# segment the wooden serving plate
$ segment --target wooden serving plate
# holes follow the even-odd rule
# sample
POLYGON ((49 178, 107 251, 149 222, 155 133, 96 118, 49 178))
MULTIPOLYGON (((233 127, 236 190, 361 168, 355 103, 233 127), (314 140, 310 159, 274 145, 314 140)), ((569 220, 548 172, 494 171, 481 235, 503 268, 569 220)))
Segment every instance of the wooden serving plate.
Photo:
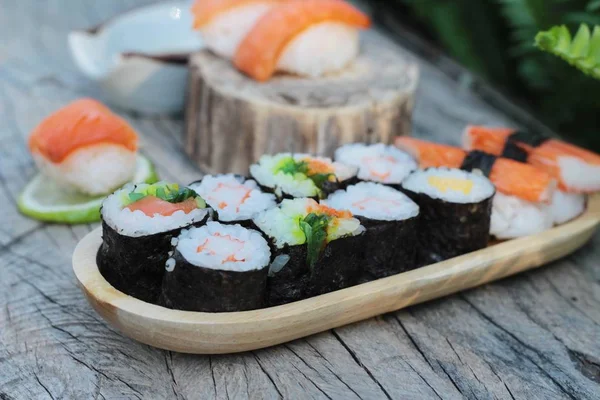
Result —
POLYGON ((600 194, 589 199, 587 211, 575 220, 537 235, 503 242, 479 251, 383 279, 286 305, 252 311, 228 313, 204 313, 172 310, 140 301, 113 288, 101 275, 96 264, 96 254, 101 242, 101 227, 90 233, 76 247, 73 257, 74 272, 88 300, 96 311, 110 324, 131 338, 156 347, 185 353, 212 354, 241 352, 275 345, 461 291, 543 265, 571 253, 585 244, 594 233, 600 221, 600 194))

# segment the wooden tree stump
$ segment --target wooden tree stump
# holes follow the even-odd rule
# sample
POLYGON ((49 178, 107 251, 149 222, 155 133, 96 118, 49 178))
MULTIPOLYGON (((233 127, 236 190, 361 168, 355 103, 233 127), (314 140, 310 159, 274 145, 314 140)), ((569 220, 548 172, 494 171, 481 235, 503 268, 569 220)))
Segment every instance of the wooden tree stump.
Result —
POLYGON ((287 151, 311 153, 330 157, 339 145, 354 142, 378 142, 391 143, 395 136, 409 133, 415 92, 418 80, 418 67, 407 61, 397 50, 370 32, 363 34, 361 55, 351 66, 338 74, 316 79, 309 79, 288 75, 277 75, 268 82, 259 83, 238 72, 230 62, 206 50, 194 55, 190 62, 190 76, 186 115, 186 151, 201 168, 210 173, 230 172, 247 174, 249 165, 255 162, 263 154, 287 151))

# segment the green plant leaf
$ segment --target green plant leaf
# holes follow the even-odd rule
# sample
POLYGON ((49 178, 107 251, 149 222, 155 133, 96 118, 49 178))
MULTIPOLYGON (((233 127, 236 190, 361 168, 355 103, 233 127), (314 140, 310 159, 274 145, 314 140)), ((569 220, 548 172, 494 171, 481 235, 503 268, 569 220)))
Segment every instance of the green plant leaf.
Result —
POLYGON ((566 26, 554 26, 550 30, 539 32, 535 38, 535 43, 537 47, 544 51, 559 57, 586 74, 591 76, 596 79, 600 79, 600 27, 596 26, 591 34, 587 25, 582 24, 574 38, 571 38, 571 34, 566 26))
POLYGON ((314 267, 320 256, 322 251, 326 244, 327 234, 327 228, 332 217, 325 215, 320 215, 313 213, 309 213, 304 219, 300 221, 300 227, 304 234, 305 234, 307 246, 307 263, 312 273, 314 267))

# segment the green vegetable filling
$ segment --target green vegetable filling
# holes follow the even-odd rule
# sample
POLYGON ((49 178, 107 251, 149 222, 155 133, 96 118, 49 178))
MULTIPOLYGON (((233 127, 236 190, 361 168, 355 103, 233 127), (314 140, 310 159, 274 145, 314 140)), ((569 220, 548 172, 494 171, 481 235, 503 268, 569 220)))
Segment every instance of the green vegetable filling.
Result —
POLYGON ((195 191, 186 187, 181 188, 178 184, 165 184, 157 185, 156 184, 143 187, 138 186, 131 192, 125 195, 123 202, 124 206, 134 203, 148 196, 153 196, 165 201, 172 203, 180 203, 185 201, 190 198, 194 198, 199 208, 206 208, 206 203, 195 191))
POLYGON ((304 219, 299 221, 300 226, 306 238, 307 248, 307 263, 311 271, 312 271, 319 258, 322 251, 325 247, 327 243, 327 229, 329 222, 333 219, 330 215, 310 213, 304 219))
POLYGON ((310 174, 309 170, 309 163, 305 161, 298 161, 291 157, 284 157, 278 164, 275 168, 275 173, 282 172, 291 175, 302 174, 311 180, 319 190, 323 190, 322 189, 326 181, 330 181, 332 177, 335 179, 335 175, 331 173, 324 173, 310 174))

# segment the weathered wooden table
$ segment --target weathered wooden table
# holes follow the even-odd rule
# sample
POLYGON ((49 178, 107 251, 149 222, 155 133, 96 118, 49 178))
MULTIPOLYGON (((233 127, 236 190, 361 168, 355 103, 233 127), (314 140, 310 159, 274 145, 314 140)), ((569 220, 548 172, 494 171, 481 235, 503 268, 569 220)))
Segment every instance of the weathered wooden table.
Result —
MULTIPOLYGON (((28 133, 44 116, 78 96, 97 96, 96 88, 76 71, 66 48, 66 34, 69 29, 89 26, 146 0, 17 0, 0 0, 0 279, 0 399, 177 398, 199 399, 220 398, 267 398, 398 399, 455 398, 600 399, 600 234, 580 252, 552 265, 470 291, 273 348, 237 355, 208 357, 169 353, 137 343, 112 330, 92 311, 76 285, 70 262, 73 247, 93 226, 70 227, 38 223, 18 215, 15 205, 18 193, 35 171, 25 143, 28 133)), ((414 134, 455 143, 466 122, 532 124, 536 123, 433 51, 416 56, 423 71, 414 124, 414 134)), ((181 119, 125 117, 143 134, 144 151, 154 160, 162 177, 185 182, 197 178, 200 172, 183 156, 181 119)), ((404 35, 405 47, 420 49, 418 41, 404 35)))

